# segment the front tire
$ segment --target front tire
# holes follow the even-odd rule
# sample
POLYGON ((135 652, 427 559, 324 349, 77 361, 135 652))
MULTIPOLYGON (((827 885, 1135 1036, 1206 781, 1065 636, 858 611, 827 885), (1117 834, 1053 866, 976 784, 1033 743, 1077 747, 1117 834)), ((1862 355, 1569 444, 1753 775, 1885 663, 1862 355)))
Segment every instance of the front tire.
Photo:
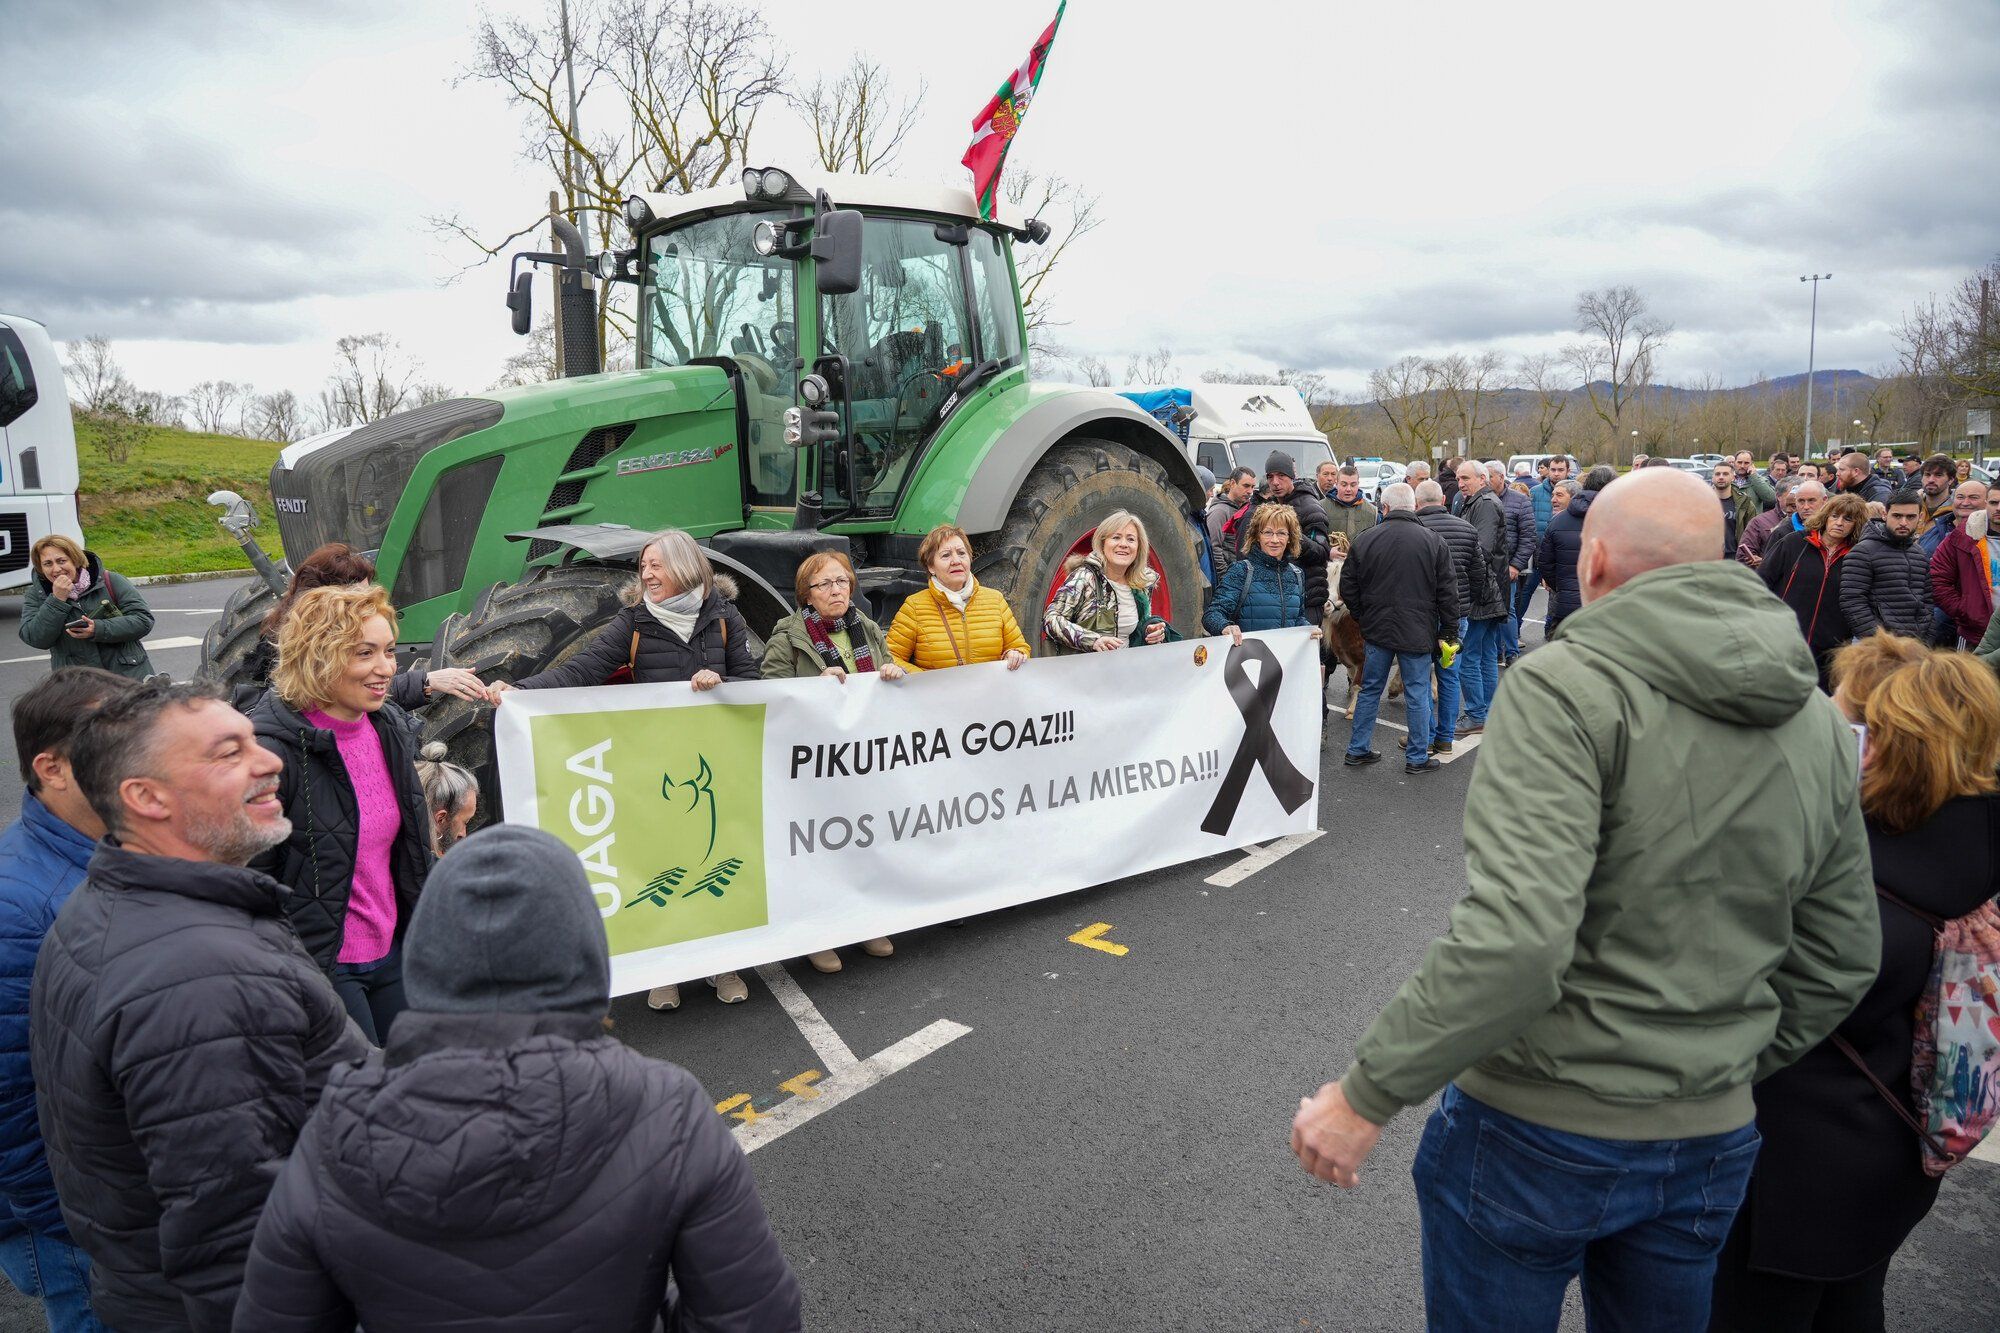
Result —
POLYGON ((194 675, 195 681, 220 687, 227 698, 235 700, 239 692, 247 693, 264 683, 258 675, 256 659, 261 641, 262 624, 277 603, 277 594, 260 577, 231 593, 219 618, 209 626, 203 637, 200 660, 194 675))
POLYGON ((1198 554, 1183 497, 1160 465, 1124 445, 1096 439, 1075 439, 1052 448, 1030 472, 1000 532, 977 543, 976 576, 1005 593, 1023 633, 1038 652, 1043 649, 1043 613, 1071 552, 1112 511, 1127 510, 1140 518, 1171 602, 1170 622, 1183 637, 1199 636, 1203 588, 1198 554))

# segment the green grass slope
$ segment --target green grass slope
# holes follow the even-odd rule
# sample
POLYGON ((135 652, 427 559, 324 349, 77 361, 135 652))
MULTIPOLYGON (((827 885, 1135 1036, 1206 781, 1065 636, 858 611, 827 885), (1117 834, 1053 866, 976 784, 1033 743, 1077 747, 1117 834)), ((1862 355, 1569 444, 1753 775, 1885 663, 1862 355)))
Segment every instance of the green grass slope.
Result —
POLYGON ((239 569, 249 567, 240 547, 215 521, 221 511, 205 503, 206 496, 217 489, 234 490, 253 503, 265 523, 256 531, 266 550, 278 550, 267 476, 281 446, 271 442, 145 426, 124 463, 109 462, 102 448, 103 424, 78 414, 75 424, 82 475, 79 497, 80 516, 87 544, 110 568, 128 576, 239 569))

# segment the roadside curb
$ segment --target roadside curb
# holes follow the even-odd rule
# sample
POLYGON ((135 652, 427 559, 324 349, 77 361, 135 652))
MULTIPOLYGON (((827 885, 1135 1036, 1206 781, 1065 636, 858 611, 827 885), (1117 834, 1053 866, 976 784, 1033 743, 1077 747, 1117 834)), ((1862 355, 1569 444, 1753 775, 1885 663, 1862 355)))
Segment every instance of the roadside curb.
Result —
POLYGON ((255 576, 256 571, 249 568, 192 572, 136 577, 129 580, 132 584, 139 586, 168 585, 255 576))

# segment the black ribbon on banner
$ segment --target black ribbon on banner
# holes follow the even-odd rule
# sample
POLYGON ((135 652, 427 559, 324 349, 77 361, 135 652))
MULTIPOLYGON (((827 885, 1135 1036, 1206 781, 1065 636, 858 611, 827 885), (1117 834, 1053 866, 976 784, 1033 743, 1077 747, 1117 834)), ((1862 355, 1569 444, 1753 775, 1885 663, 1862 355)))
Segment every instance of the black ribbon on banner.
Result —
POLYGON ((1254 767, 1260 768, 1285 813, 1293 813, 1314 796, 1315 784, 1291 763, 1272 724, 1284 673, 1275 654, 1261 641, 1246 639, 1231 648, 1223 667, 1226 688, 1245 721, 1246 730, 1201 828, 1204 832, 1222 836, 1229 830, 1254 767), (1257 681, 1252 682, 1243 664, 1253 657, 1262 665, 1257 681))

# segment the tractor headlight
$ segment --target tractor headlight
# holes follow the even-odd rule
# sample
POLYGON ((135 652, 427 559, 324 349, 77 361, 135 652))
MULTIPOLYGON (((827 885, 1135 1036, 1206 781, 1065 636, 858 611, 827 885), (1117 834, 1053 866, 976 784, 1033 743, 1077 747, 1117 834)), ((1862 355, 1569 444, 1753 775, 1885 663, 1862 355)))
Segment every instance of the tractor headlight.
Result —
POLYGON ((591 268, 596 277, 604 281, 610 281, 617 276, 621 267, 619 253, 607 249, 592 257, 591 268))
POLYGON ((776 222, 768 220, 757 223, 753 230, 752 239, 752 249, 761 256, 770 256, 779 249, 781 242, 780 228, 776 222))
POLYGON ((785 409, 783 416, 783 428, 782 433, 784 442, 788 447, 799 448, 803 439, 803 410, 797 407, 785 409))
POLYGON ((761 197, 764 170, 757 168, 746 168, 742 173, 740 178, 747 198, 754 200, 761 197))
POLYGON ((827 381, 819 374, 809 374, 800 380, 798 390, 799 399, 809 408, 818 408, 827 401, 830 391, 827 381))
POLYGON ((763 198, 774 201, 784 199, 793 189, 794 182, 789 173, 781 169, 769 168, 762 171, 760 191, 763 198))
POLYGON ((627 198, 624 205, 624 216, 630 230, 635 234, 653 221, 654 216, 648 204, 642 197, 635 195, 627 198))

